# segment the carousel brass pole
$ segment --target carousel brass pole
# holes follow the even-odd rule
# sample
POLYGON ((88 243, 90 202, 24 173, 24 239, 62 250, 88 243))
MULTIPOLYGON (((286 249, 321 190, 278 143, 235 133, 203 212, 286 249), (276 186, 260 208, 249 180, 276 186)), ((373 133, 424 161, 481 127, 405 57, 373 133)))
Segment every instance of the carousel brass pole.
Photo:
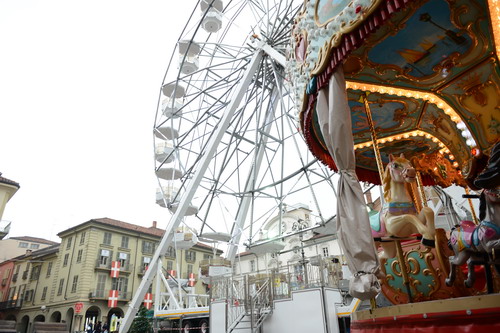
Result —
POLYGON ((381 184, 382 184, 383 180, 383 166, 380 154, 378 147, 377 137, 372 118, 370 107, 367 98, 367 94, 365 93, 362 97, 363 102, 365 107, 365 112, 367 116, 368 123, 371 135, 372 142, 376 160, 378 170, 381 184))
MULTIPOLYGON (((467 198, 470 207, 473 220, 476 225, 479 225, 479 221, 476 215, 476 214, 472 201, 470 197, 467 198)), ((465 191, 466 195, 470 195, 470 192, 468 187, 465 187, 465 191)))
MULTIPOLYGON (((373 122, 370 107, 368 101, 366 91, 362 97, 363 102, 365 107, 365 111, 367 118, 373 144, 373 147, 376 159, 381 184, 383 184, 383 166, 378 145, 376 133, 373 122)), ((407 266, 404 260, 404 254, 399 240, 394 240, 396 245, 398 261, 399 261, 403 279, 403 282, 406 288, 408 294, 408 298, 410 303, 412 302, 412 298, 409 278, 407 270, 407 266)))
POLYGON ((417 171, 416 176, 417 184, 421 198, 423 208, 428 206, 427 201, 427 199, 424 191, 423 184, 420 171, 417 171))

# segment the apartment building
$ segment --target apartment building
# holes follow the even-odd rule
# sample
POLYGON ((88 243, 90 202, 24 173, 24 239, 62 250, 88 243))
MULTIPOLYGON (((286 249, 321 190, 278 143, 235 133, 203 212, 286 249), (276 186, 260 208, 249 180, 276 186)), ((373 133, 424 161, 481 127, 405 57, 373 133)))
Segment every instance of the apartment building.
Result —
MULTIPOLYGON (((127 304, 132 298, 165 230, 157 228, 155 221, 151 227, 144 227, 108 218, 101 218, 88 221, 63 231, 57 235, 62 239, 60 244, 14 258, 10 285, 5 301, 0 304, 0 319, 15 319, 18 323, 18 332, 31 333, 34 321, 66 322, 71 332, 84 330, 86 322, 109 321, 112 316, 123 317, 127 304)), ((221 251, 204 244, 199 243, 187 250, 176 250, 171 246, 165 255, 164 267, 177 271, 180 278, 187 278, 191 272, 198 277, 199 261, 221 255, 221 251)), ((195 287, 196 293, 205 293, 205 285, 197 281, 195 287)), ((155 292, 153 286, 150 291, 155 292)))
POLYGON ((28 251, 34 251, 48 247, 58 244, 57 242, 52 241, 41 238, 28 236, 20 236, 18 237, 11 237, 6 239, 0 240, 0 263, 4 261, 24 254, 28 251))

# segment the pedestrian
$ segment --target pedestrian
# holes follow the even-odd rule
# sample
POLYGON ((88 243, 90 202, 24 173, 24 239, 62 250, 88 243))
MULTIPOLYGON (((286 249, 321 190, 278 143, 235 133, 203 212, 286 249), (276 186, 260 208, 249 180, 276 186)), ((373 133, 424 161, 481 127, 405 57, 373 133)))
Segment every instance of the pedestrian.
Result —
POLYGON ((103 333, 109 333, 109 328, 107 322, 105 322, 102 327, 102 329, 103 333))
POLYGON ((99 322, 95 325, 94 329, 94 333, 101 333, 102 331, 102 325, 101 321, 97 321, 99 322))

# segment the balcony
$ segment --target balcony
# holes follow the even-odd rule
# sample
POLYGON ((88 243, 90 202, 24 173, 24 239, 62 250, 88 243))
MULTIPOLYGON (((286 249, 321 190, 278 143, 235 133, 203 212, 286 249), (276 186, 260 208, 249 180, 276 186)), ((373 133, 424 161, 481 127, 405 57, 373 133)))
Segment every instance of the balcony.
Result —
POLYGON ((111 262, 109 259, 107 263, 102 263, 100 259, 97 259, 96 262, 95 269, 108 270, 112 269, 111 268, 111 262))
POLYGON ((97 290, 97 289, 89 292, 89 298, 90 300, 95 299, 106 299, 108 296, 105 291, 106 290, 97 290))
POLYGON ((2 302, 0 302, 0 310, 13 309, 18 309, 22 307, 23 301, 20 297, 19 299, 15 300, 10 300, 2 302))
MULTIPOLYGON (((90 291, 89 294, 89 300, 107 300, 109 297, 109 290, 96 290, 98 289, 90 291)), ((119 291, 118 294, 118 301, 130 301, 132 298, 132 293, 130 292, 125 292, 119 291)))
MULTIPOLYGON (((98 259, 97 258, 95 266, 95 270, 111 271, 111 261, 107 263, 100 263, 102 262, 98 259)), ((120 267, 120 274, 130 274, 133 270, 134 266, 131 264, 126 264, 120 267)))
POLYGON ((119 291, 118 296, 118 301, 130 301, 132 298, 132 293, 130 292, 125 292, 119 291))

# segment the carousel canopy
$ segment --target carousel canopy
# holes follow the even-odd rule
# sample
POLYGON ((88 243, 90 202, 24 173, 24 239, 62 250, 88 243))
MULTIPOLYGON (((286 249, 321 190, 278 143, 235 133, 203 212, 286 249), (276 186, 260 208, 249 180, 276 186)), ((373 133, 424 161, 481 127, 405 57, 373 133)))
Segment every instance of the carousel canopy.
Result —
POLYGON ((327 86, 334 69, 342 66, 345 74, 355 148, 358 179, 378 184, 379 180, 365 104, 363 98, 367 99, 383 162, 388 163, 388 153, 397 154, 404 153, 422 173, 425 184, 448 186, 453 183, 464 185, 464 179, 473 172, 475 162, 483 152, 487 154, 500 137, 500 87, 499 66, 500 26, 498 0, 420 1, 398 0, 355 0, 349 1, 309 0, 294 24, 289 68, 301 117, 301 128, 312 152, 323 162, 336 169, 322 137, 316 112, 317 91, 327 86))

